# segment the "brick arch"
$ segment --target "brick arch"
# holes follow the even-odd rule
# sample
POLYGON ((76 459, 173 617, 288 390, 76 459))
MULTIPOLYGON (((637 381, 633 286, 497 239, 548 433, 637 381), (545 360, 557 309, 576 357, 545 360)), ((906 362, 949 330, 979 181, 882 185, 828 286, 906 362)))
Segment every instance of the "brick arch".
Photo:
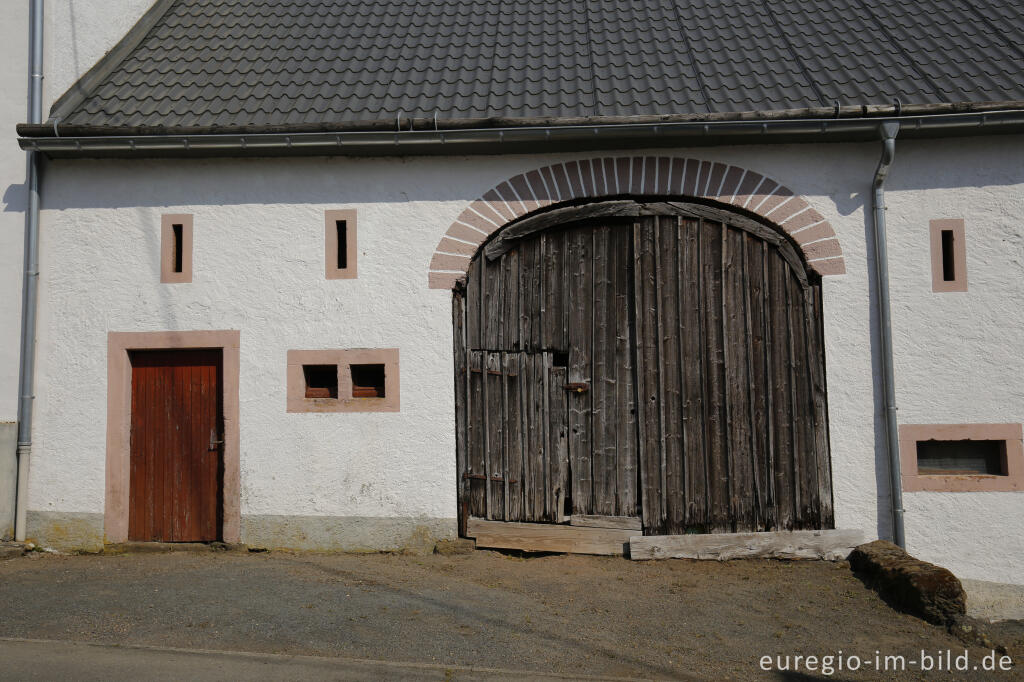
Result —
POLYGON ((803 198, 777 182, 758 173, 722 163, 675 157, 647 156, 597 158, 554 164, 520 174, 501 183, 470 204, 448 229, 436 248, 430 263, 428 278, 430 288, 449 289, 465 277, 470 261, 480 246, 491 234, 517 218, 549 205, 581 198, 599 198, 618 195, 674 196, 704 198, 739 207, 759 215, 779 226, 794 239, 812 270, 823 276, 845 274, 845 264, 841 246, 830 223, 803 198))

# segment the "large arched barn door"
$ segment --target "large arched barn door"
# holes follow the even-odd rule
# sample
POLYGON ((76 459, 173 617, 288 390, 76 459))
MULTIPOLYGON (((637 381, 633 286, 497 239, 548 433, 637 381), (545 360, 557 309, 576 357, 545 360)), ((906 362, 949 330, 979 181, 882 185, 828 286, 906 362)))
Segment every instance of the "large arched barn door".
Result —
POLYGON ((788 241, 772 229, 741 216, 702 205, 617 201, 540 213, 506 228, 473 258, 465 289, 454 294, 457 419, 461 515, 495 520, 564 523, 574 516, 634 517, 646 535, 833 527, 821 326, 821 291, 788 241))

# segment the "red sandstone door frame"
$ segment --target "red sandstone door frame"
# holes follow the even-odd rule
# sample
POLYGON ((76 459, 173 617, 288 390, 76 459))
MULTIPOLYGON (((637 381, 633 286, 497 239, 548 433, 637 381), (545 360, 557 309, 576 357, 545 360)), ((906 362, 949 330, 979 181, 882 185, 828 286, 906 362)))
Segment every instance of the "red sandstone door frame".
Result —
POLYGON ((131 369, 130 350, 221 349, 223 370, 222 396, 224 433, 223 458, 223 499, 221 536, 226 543, 240 542, 239 403, 239 352, 240 332, 236 330, 157 332, 109 332, 108 337, 108 392, 105 516, 105 543, 120 543, 128 540, 130 489, 131 369))

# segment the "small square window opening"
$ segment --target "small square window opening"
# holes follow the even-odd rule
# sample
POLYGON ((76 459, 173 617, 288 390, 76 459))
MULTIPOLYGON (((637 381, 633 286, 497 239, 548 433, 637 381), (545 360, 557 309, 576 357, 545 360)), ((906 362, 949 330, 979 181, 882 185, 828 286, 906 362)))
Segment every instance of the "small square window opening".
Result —
POLYGON ((385 364, 354 364, 350 366, 352 385, 352 398, 385 398, 385 364))
POLYGON ((305 398, 325 398, 338 399, 338 365, 303 365, 302 369, 305 382, 305 398))

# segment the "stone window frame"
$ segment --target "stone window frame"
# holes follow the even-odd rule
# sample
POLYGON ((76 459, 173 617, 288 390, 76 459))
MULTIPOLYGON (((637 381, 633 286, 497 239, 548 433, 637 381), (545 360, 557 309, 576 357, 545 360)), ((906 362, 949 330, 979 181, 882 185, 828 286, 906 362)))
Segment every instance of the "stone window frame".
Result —
POLYGON ((391 412, 400 412, 400 377, 399 348, 364 348, 356 349, 287 350, 287 413, 391 412), (353 398, 350 366, 360 364, 383 364, 385 368, 385 396, 381 398, 353 398), (306 398, 303 365, 336 365, 338 369, 338 398, 306 398))
POLYGON ((161 248, 160 253, 161 283, 191 283, 193 279, 193 214, 161 214, 161 248), (175 272, 175 250, 174 225, 181 225, 182 229, 181 241, 182 259, 182 268, 180 272, 175 272))
POLYGON ((932 291, 937 293, 956 292, 968 292, 965 230, 965 221, 961 219, 937 219, 930 221, 929 227, 930 231, 931 262, 932 274, 932 291), (946 281, 943 276, 943 260, 942 231, 953 231, 953 244, 954 280, 946 281))
POLYGON ((1001 492, 1024 491, 1024 429, 1020 423, 986 424, 907 424, 899 426, 899 441, 902 487, 905 492, 931 491, 936 492, 1001 492), (993 440, 1005 442, 1006 475, 966 474, 952 475, 918 474, 917 443, 929 440, 993 440))
POLYGON ((357 211, 353 209, 334 209, 325 211, 325 278, 329 280, 357 278, 357 211), (338 251, 338 240, 337 221, 346 221, 346 267, 342 268, 337 267, 338 251))

